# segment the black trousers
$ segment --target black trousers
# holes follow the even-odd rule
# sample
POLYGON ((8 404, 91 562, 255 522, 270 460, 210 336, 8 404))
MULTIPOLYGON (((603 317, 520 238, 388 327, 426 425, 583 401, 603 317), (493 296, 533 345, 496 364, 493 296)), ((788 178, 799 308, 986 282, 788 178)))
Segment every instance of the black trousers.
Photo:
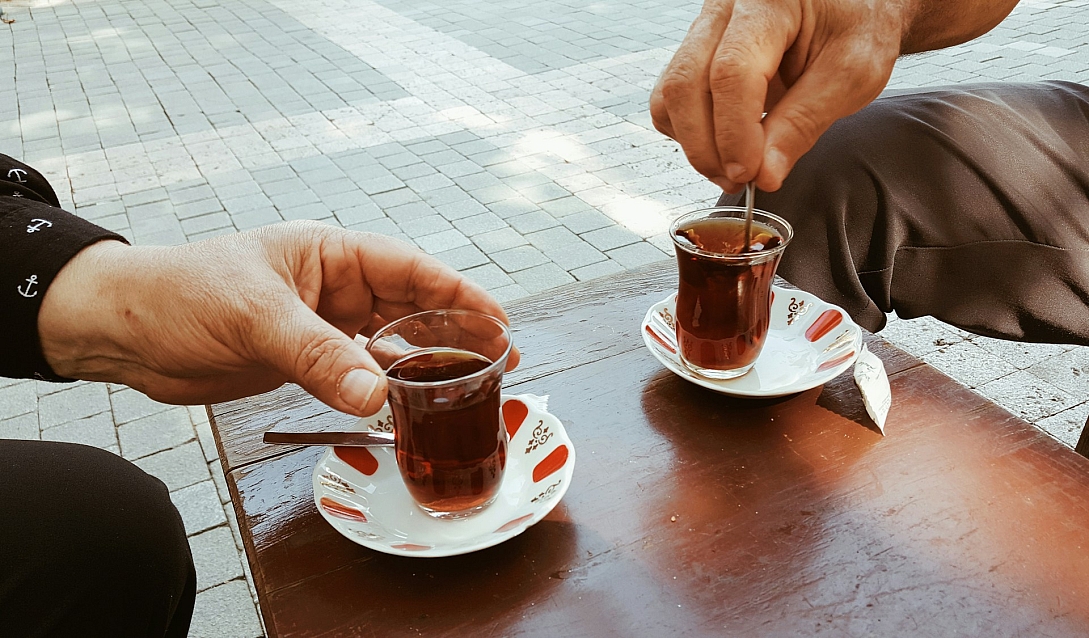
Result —
POLYGON ((163 636, 183 638, 187 635, 196 593, 196 576, 181 517, 171 502, 164 484, 116 455, 83 445, 34 441, 0 440, 0 637, 36 636, 93 637, 163 636))
MULTIPOLYGON (((795 237, 782 258, 779 273, 792 283, 846 309, 859 324, 875 332, 885 326, 887 311, 907 319, 928 315, 974 333, 1011 340, 1089 345, 1089 87, 1058 81, 1027 84, 976 84, 928 89, 882 97, 859 112, 836 123, 800 161, 778 192, 757 194, 756 207, 784 216, 795 228, 795 237)), ((741 197, 726 195, 719 203, 735 204, 741 197)))

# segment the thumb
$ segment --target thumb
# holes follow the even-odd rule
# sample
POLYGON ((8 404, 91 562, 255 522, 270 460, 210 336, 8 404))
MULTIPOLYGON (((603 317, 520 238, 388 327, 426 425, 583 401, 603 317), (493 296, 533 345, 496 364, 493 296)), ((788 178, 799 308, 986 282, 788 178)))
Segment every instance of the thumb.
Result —
POLYGON ((773 191, 779 188, 799 158, 814 146, 819 138, 836 120, 854 113, 876 98, 887 84, 895 57, 891 59, 862 47, 868 56, 856 51, 839 54, 835 52, 820 56, 785 93, 762 120, 765 131, 765 146, 763 162, 755 184, 763 191, 773 191))
POLYGON ((364 417, 378 411, 386 400, 387 384, 384 372, 363 346, 346 334, 326 322, 299 300, 295 299, 288 317, 278 317, 269 332, 271 337, 264 345, 265 352, 257 352, 259 358, 328 406, 343 412, 364 417))

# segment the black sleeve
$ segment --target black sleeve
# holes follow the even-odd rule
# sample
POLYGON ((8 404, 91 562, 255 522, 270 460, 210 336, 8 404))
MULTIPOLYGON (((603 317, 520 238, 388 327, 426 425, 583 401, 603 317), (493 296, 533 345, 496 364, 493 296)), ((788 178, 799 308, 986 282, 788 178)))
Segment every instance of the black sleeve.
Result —
POLYGON ((45 178, 32 168, 0 153, 0 327, 7 337, 0 342, 0 376, 33 378, 54 381, 69 381, 53 373, 42 353, 37 323, 38 313, 46 291, 57 274, 70 259, 86 246, 104 239, 126 240, 121 236, 97 226, 61 209, 56 194, 45 178))

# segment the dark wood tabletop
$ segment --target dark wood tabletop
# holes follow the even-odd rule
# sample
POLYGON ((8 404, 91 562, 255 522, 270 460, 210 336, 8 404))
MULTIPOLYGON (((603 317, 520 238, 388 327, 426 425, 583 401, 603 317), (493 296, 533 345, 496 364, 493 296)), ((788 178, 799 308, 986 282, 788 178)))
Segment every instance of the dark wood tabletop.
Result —
POLYGON ((542 522, 501 545, 464 556, 436 559, 396 557, 369 550, 337 534, 315 509, 310 476, 323 449, 263 445, 264 430, 313 431, 351 423, 290 385, 258 397, 210 406, 210 414, 268 632, 272 636, 1084 636, 1089 635, 1089 462, 1001 408, 872 335, 866 343, 886 363, 894 398, 884 438, 871 423, 849 373, 808 392, 776 400, 735 400, 690 384, 664 369, 641 344, 640 322, 647 308, 676 287, 675 266, 664 264, 555 290, 510 305, 509 312, 523 363, 505 379, 506 392, 550 395, 549 409, 564 423, 578 453, 573 483, 563 501, 542 522))

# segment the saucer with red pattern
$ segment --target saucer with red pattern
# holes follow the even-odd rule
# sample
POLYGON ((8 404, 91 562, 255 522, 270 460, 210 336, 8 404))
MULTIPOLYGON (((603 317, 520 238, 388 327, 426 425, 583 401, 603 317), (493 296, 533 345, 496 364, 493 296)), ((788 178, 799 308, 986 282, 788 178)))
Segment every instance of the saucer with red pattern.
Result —
MULTIPOLYGON (((418 507, 408 492, 397 466, 393 447, 328 447, 313 471, 314 502, 323 518, 346 538, 375 551, 413 557, 442 557, 468 553, 496 545, 516 536, 541 520, 558 504, 570 485, 575 459, 574 448, 561 422, 547 411, 547 398, 527 394, 502 396, 502 418, 509 437, 506 467, 498 495, 491 505, 471 517, 455 520, 441 520, 431 517, 418 507)), ((392 418, 387 404, 378 414, 359 420, 351 430, 392 431, 392 418)))
POLYGON ((693 383, 724 394, 739 397, 778 397, 805 391, 830 381, 851 367, 857 358, 862 346, 862 329, 850 319, 844 310, 804 291, 773 286, 770 323, 764 346, 752 369, 742 376, 727 380, 710 379, 694 373, 682 363, 677 352, 675 309, 676 293, 653 305, 647 312, 642 324, 642 334, 645 345, 664 366, 677 375, 693 383))

